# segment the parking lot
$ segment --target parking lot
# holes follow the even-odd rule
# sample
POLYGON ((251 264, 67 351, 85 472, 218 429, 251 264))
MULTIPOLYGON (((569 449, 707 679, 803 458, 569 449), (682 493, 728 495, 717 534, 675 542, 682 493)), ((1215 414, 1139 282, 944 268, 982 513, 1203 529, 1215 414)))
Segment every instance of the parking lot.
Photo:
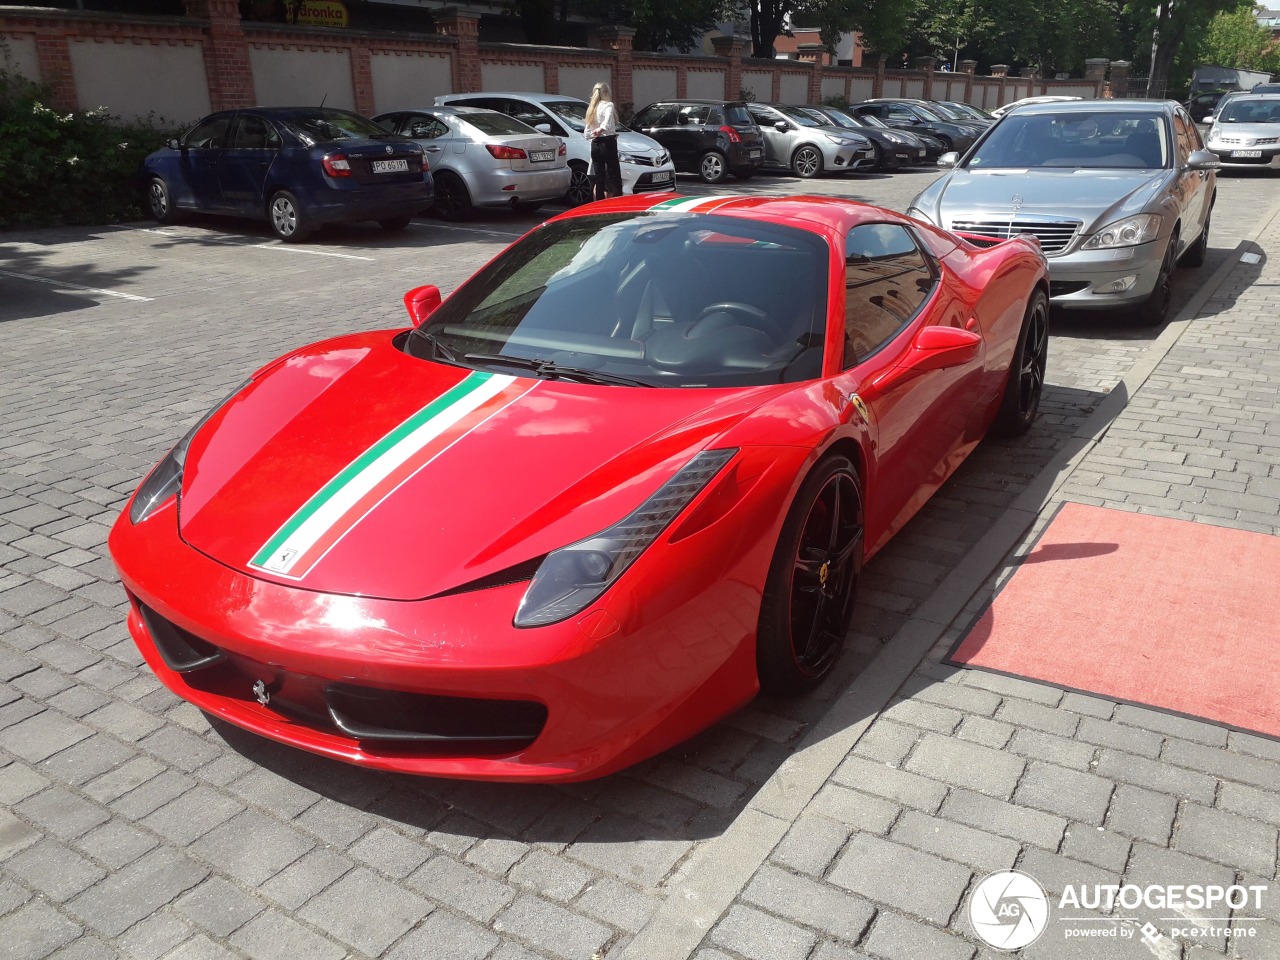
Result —
MULTIPOLYGON (((256 958, 429 957, 444 960, 615 957, 684 881, 855 675, 862 671, 1052 458, 1160 333, 1115 316, 1055 314, 1041 419, 1020 441, 985 444, 869 568, 839 674, 813 696, 793 702, 760 700, 678 749, 610 778, 573 786, 515 787, 426 780, 368 772, 276 746, 213 721, 166 691, 146 670, 124 627, 125 601, 104 549, 107 531, 137 481, 197 417, 257 366, 295 346, 344 332, 404 325, 403 291, 428 282, 447 292, 552 208, 537 214, 486 214, 462 225, 421 218, 397 235, 367 224, 328 228, 307 245, 280 245, 262 224, 195 219, 167 228, 145 223, 0 235, 0 598, 0 937, 16 957, 256 958)), ((1221 176, 1207 264, 1177 274, 1172 316, 1226 263, 1280 193, 1266 173, 1221 176)), ((764 174, 714 191, 681 174, 681 193, 836 194, 901 210, 938 172, 924 170, 813 181, 764 174)))

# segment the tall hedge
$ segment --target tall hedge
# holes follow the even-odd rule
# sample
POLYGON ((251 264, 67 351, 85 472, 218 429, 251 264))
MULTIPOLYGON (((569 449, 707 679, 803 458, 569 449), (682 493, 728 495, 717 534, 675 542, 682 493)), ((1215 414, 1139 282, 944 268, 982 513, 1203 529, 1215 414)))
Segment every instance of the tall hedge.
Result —
POLYGON ((49 90, 0 69, 0 229, 65 225, 97 225, 135 220, 144 216, 138 176, 142 159, 177 131, 157 118, 127 122, 101 109, 63 113, 49 107, 49 90))

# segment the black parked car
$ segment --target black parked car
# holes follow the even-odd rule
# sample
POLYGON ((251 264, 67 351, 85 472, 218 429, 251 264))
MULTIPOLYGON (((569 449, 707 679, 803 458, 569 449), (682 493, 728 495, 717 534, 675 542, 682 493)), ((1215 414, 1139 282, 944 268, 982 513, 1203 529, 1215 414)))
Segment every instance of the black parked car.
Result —
POLYGON ((874 116, 890 127, 931 135, 943 142, 946 151, 966 152, 982 131, 978 126, 944 119, 918 101, 902 99, 875 99, 849 106, 848 111, 856 116, 874 116))
MULTIPOLYGON (((925 163, 928 156, 928 151, 923 141, 914 134, 899 130, 891 130, 883 126, 876 126, 862 118, 855 118, 834 106, 794 105, 796 109, 803 111, 820 123, 833 125, 853 130, 870 140, 876 151, 876 170, 888 170, 925 163)), ((939 143, 935 156, 943 152, 939 143)))
POLYGON ((706 183, 721 183, 730 172, 742 180, 750 177, 763 163, 763 137, 760 129, 743 102, 683 99, 656 102, 645 107, 632 118, 631 127, 657 141, 668 149, 677 172, 697 173, 706 183))
POLYGON ((375 220, 386 230, 401 230, 433 201, 433 184, 421 145, 356 114, 331 108, 300 107, 296 108, 259 108, 213 113, 145 159, 143 174, 148 206, 156 221, 173 224, 186 211, 266 219, 277 236, 288 243, 303 240, 324 223, 375 220))

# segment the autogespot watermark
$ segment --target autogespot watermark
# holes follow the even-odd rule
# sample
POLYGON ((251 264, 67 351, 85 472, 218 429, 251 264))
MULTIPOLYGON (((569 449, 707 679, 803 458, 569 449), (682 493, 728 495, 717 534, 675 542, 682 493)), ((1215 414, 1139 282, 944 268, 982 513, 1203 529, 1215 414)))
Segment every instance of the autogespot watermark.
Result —
MULTIPOLYGON (((1227 885, 1191 884, 1067 884, 1058 899, 1056 921, 1063 939, 1139 939, 1150 948, 1165 940, 1186 941, 1254 938, 1268 884, 1227 885), (1082 911, 1098 911, 1102 916, 1080 915, 1082 911), (1164 914, 1153 917, 1131 915, 1148 912, 1164 914)), ((1012 870, 995 873, 981 880, 970 896, 968 911, 972 928, 981 940, 997 950, 1014 951, 1033 943, 1050 928, 1051 900, 1037 880, 1025 873, 1012 870)))

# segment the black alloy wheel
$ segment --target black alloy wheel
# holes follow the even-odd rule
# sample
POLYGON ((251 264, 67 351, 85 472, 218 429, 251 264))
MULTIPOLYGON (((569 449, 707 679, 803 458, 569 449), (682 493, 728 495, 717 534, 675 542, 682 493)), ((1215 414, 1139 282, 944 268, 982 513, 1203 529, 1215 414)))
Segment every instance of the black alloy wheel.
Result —
POLYGON ((593 196, 593 185, 586 165, 581 163, 570 163, 571 177, 568 189, 565 195, 565 202, 570 206, 577 206, 591 201, 593 196))
POLYGON ((454 222, 468 220, 473 212, 473 205, 468 191, 462 179, 449 171, 443 171, 435 175, 435 193, 433 209, 444 220, 454 222))
POLYGON ((1029 300, 999 410, 991 431, 995 436, 1012 437, 1026 433, 1035 421, 1044 386, 1049 340, 1049 302, 1044 292, 1038 288, 1029 300))
POLYGON ((1138 312, 1138 321, 1140 325, 1153 327, 1162 324, 1166 318, 1171 299, 1172 284, 1177 258, 1178 235, 1174 233, 1169 239, 1154 288, 1148 298, 1139 305, 1138 312))
POLYGON ((864 546, 864 508, 861 484, 854 465, 846 456, 831 456, 819 463, 804 481, 784 524, 766 583, 757 636, 757 669, 763 692, 790 697, 812 689, 830 672, 838 657, 851 617, 864 546))

